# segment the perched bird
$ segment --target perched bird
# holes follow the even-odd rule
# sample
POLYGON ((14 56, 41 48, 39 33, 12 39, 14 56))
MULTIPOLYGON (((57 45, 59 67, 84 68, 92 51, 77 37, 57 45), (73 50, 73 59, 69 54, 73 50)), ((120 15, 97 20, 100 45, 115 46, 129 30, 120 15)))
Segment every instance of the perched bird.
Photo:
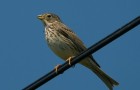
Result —
MULTIPOLYGON (((67 27, 56 14, 50 13, 45 13, 47 14, 38 15, 38 17, 43 23, 45 27, 45 37, 47 41, 48 45, 54 53, 64 60, 72 60, 71 58, 78 55, 81 52, 85 50, 86 50, 86 48, 83 43, 70 28, 67 27)), ((89 69, 95 73, 105 84, 109 89, 109 90, 113 90, 113 86, 116 85, 120 84, 119 83, 113 79, 101 70, 99 65, 92 56, 91 54, 90 56, 81 61, 80 64, 81 64, 89 69)))

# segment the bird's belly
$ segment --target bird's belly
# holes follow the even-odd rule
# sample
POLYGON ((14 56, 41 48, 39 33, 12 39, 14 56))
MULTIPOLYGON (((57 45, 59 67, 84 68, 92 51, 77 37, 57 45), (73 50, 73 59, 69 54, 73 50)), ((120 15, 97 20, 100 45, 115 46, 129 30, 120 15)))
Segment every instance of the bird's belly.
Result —
POLYGON ((68 59, 69 57, 74 56, 74 54, 73 50, 66 42, 58 40, 60 39, 58 38, 56 38, 52 40, 48 40, 48 45, 55 54, 64 60, 68 59))

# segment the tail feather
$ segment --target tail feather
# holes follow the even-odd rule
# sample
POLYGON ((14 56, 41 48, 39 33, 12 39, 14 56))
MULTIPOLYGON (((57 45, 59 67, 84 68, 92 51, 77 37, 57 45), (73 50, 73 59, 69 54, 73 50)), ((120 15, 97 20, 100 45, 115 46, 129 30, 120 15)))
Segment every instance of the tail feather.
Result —
POLYGON ((94 72, 105 84, 109 89, 109 90, 113 90, 113 86, 118 85, 119 85, 119 83, 113 79, 100 69, 100 67, 98 67, 98 65, 89 59, 89 60, 86 59, 80 62, 83 66, 84 66, 88 68, 94 72))
POLYGON ((113 86, 115 85, 119 85, 119 83, 113 79, 101 70, 100 68, 95 65, 93 66, 91 67, 93 68, 89 68, 103 81, 110 90, 113 90, 113 86))

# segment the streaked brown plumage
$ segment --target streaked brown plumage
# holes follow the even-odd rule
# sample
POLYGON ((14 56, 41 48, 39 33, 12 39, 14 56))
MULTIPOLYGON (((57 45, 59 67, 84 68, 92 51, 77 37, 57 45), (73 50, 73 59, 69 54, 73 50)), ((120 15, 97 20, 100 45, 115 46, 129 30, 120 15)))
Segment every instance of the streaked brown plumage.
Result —
MULTIPOLYGON (((70 57, 76 56, 81 52, 85 50, 86 48, 81 40, 77 37, 75 33, 65 25, 64 25, 60 19, 57 15, 50 13, 46 13, 48 14, 43 14, 38 16, 39 19, 44 23, 45 29, 45 37, 47 41, 48 45, 54 53, 64 60, 66 60, 70 57)), ((120 84, 114 80, 106 74, 101 70, 99 65, 94 59, 91 54, 90 56, 81 61, 80 63, 84 66, 88 68, 94 72, 107 86, 110 89, 108 90, 113 90, 113 86, 116 85, 120 84)))

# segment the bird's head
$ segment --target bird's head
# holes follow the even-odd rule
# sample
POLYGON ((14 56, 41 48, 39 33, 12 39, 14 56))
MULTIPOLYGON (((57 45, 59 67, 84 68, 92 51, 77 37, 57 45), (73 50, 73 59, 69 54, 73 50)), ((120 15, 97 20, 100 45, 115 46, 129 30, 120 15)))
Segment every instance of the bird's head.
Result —
POLYGON ((45 13, 47 14, 38 15, 38 18, 46 25, 48 25, 52 23, 58 21, 56 22, 61 22, 60 18, 56 15, 51 13, 45 13))

